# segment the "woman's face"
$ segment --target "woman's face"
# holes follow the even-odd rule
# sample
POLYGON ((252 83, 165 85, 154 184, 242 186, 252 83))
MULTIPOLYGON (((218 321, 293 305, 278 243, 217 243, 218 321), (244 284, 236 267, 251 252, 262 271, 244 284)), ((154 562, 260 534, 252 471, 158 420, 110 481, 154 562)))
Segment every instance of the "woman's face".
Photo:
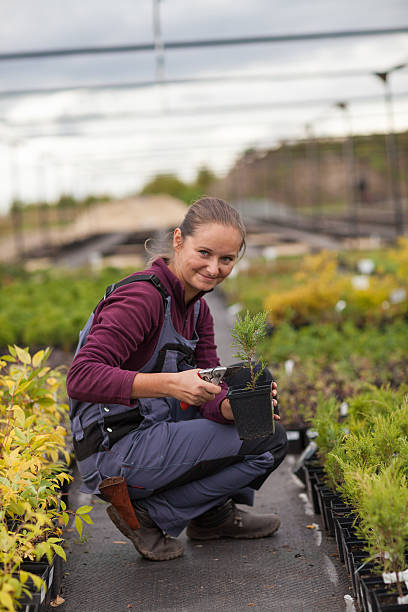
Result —
POLYGON ((193 235, 183 238, 179 228, 175 229, 173 239, 174 257, 168 266, 184 285, 185 289, 186 302, 190 301, 199 291, 209 291, 224 280, 231 272, 236 261, 242 242, 241 232, 237 228, 214 223, 210 223, 198 227, 193 235))

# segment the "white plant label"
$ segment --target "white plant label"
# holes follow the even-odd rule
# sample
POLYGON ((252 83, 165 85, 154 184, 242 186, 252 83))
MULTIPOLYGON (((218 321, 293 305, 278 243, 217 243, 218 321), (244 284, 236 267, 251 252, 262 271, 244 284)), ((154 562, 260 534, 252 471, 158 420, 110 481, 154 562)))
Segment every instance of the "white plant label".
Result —
MULTIPOLYGON (((397 581, 397 576, 396 572, 389 572, 391 573, 384 572, 382 575, 384 583, 387 584, 396 583, 397 581)), ((407 583, 408 581, 408 569, 406 569, 398 573, 398 581, 407 583)))

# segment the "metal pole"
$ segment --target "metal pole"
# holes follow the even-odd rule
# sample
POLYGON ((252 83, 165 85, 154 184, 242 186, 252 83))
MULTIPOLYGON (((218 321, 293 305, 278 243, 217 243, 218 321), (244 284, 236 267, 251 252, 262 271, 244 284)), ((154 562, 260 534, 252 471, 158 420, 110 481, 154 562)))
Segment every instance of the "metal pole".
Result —
POLYGON ((315 212, 314 216, 315 218, 315 229, 319 231, 322 229, 323 222, 322 215, 321 188, 320 187, 320 160, 317 140, 313 132, 312 125, 309 123, 305 125, 307 140, 307 157, 309 161, 310 169, 310 179, 309 183, 312 205, 315 212))
POLYGON ((358 201, 355 195, 356 183, 355 155, 354 148, 352 124, 348 103, 344 102, 339 102, 335 104, 344 114, 346 126, 346 137, 344 141, 344 154, 346 181, 346 188, 349 207, 349 215, 350 231, 351 235, 359 236, 358 201))
POLYGON ((154 42, 156 61, 156 81, 159 83, 163 83, 164 79, 164 47, 161 32, 160 9, 160 0, 153 0, 153 30, 154 42))
POLYGON ((394 126, 393 107, 391 87, 388 80, 384 81, 385 89, 385 100, 387 111, 389 129, 386 137, 387 149, 387 154, 389 162, 390 174, 390 183, 392 199, 394 208, 395 230, 396 236, 403 234, 404 228, 403 212, 402 207, 400 191, 399 157, 394 126))
POLYGON ((19 198, 20 194, 20 176, 17 155, 20 142, 16 140, 12 140, 9 146, 10 150, 10 176, 12 200, 10 213, 11 217, 13 231, 16 259, 24 259, 24 238, 23 231, 22 208, 22 203, 19 198))
POLYGON ((50 242, 49 233, 50 227, 49 210, 46 193, 45 178, 45 170, 42 158, 37 165, 37 179, 38 201, 38 208, 39 230, 42 235, 42 246, 44 247, 48 246, 50 242))
POLYGON ((283 160, 285 168, 283 175, 285 178, 285 190, 287 207, 287 211, 291 216, 296 226, 297 222, 297 208, 295 184, 295 174, 293 171, 293 156, 291 147, 287 141, 283 140, 281 144, 281 149, 283 156, 283 160))
POLYGON ((394 216, 395 232, 396 236, 402 235, 404 231, 404 222, 401 198, 400 189, 399 157, 394 126, 393 105, 392 93, 389 78, 390 74, 395 71, 406 67, 407 64, 400 64, 387 71, 373 73, 384 83, 384 97, 388 123, 388 130, 386 136, 386 141, 387 159, 389 171, 389 184, 394 212, 394 216))

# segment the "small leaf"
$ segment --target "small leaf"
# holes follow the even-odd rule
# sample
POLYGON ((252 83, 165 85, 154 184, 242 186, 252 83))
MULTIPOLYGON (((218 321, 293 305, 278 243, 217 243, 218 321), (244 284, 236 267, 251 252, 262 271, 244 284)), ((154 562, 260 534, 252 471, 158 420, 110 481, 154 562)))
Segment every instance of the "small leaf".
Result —
POLYGON ((13 406, 13 410, 15 421, 15 425, 18 427, 24 428, 25 426, 26 419, 25 418, 25 414, 21 407, 17 405, 13 406))
POLYGON ((76 515, 75 518, 75 525, 79 536, 82 536, 83 528, 83 522, 80 516, 76 515))
POLYGON ((39 350, 41 351, 36 352, 34 356, 32 358, 32 364, 34 368, 36 368, 41 364, 44 354, 44 350, 39 350))
POLYGON ((22 349, 16 345, 14 345, 18 359, 23 363, 27 365, 31 365, 31 358, 27 350, 22 349))
POLYGON ((38 374, 38 377, 41 378, 47 374, 50 370, 50 367, 47 366, 47 367, 42 368, 38 374))
POLYGON ((93 508, 93 506, 91 506, 85 505, 80 507, 76 510, 76 514, 79 515, 88 514, 93 508))
POLYGON ((55 553, 66 561, 66 554, 64 550, 60 545, 56 544, 52 544, 52 548, 54 549, 55 553))
POLYGON ((20 582, 24 585, 27 580, 29 575, 26 571, 20 570, 19 572, 20 578, 20 582))

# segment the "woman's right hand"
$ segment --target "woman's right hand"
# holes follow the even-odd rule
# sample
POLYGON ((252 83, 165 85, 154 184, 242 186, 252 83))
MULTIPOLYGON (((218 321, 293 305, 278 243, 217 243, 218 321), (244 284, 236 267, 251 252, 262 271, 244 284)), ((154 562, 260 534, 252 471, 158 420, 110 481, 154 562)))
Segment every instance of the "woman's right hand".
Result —
POLYGON ((217 385, 204 380, 198 375, 199 369, 194 369, 176 373, 172 375, 172 390, 171 395, 189 406, 199 406, 214 399, 217 394, 221 392, 221 387, 217 385))

